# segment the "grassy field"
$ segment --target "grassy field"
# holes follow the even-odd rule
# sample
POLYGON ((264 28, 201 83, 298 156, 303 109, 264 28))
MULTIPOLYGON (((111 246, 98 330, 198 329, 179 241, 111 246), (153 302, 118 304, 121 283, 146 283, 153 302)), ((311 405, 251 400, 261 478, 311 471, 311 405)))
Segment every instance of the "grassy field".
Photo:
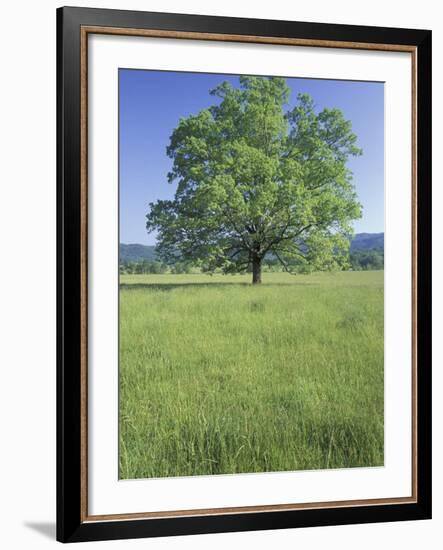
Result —
POLYGON ((371 271, 291 276, 283 273, 264 273, 262 285, 251 286, 249 276, 165 275, 127 275, 121 277, 120 306, 120 479, 134 478, 372 466, 383 466, 383 272, 371 271))

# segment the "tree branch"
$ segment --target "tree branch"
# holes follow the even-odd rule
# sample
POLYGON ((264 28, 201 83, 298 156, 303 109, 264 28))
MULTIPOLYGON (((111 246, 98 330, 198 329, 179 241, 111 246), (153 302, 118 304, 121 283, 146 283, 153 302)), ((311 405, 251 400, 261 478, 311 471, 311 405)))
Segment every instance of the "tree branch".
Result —
POLYGON ((285 271, 292 275, 297 275, 297 273, 290 270, 288 266, 276 251, 274 249, 274 252, 278 259, 282 265, 285 271))

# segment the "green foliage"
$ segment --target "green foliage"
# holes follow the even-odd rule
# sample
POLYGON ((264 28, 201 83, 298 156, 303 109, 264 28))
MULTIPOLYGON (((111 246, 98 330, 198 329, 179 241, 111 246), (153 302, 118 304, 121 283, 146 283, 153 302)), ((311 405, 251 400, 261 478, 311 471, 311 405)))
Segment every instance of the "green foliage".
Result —
POLYGON ((176 274, 190 274, 192 271, 192 265, 188 262, 182 262, 176 261, 171 267, 171 273, 176 274))
POLYGON ((157 252, 164 261, 170 262, 179 257, 192 262, 199 261, 203 270, 212 272, 219 267, 224 273, 250 272, 253 264, 259 272, 263 258, 271 254, 289 271, 333 269, 349 265, 349 236, 352 232, 351 221, 361 216, 361 209, 352 182, 352 175, 346 164, 349 156, 361 154, 350 124, 339 110, 326 108, 317 114, 312 99, 306 94, 299 94, 296 107, 286 112, 284 108, 289 100, 289 89, 283 77, 240 77, 240 89, 225 82, 210 92, 221 100, 218 104, 181 120, 173 132, 166 152, 174 162, 167 179, 178 184, 174 199, 151 203, 147 219, 147 230, 158 232, 157 252))
POLYGON ((357 271, 362 270, 384 270, 384 251, 381 249, 370 249, 368 250, 360 250, 351 252, 350 258, 352 267, 352 269, 357 271))
POLYGON ((120 295, 120 478, 136 478, 379 466, 383 465, 384 417, 383 272, 339 272, 293 277, 285 273, 267 273, 267 285, 251 288, 248 275, 123 275, 120 295))
POLYGON ((161 274, 167 272, 168 268, 164 263, 157 261, 142 260, 140 261, 124 261, 120 263, 120 274, 161 274))

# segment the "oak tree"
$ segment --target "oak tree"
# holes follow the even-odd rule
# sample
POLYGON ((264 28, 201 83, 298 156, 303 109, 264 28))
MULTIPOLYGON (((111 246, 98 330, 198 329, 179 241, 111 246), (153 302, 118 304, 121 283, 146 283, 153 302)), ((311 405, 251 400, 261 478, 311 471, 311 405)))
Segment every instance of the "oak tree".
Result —
POLYGON ((260 283, 264 257, 277 259, 286 271, 340 268, 349 264, 349 238, 352 233, 352 221, 361 216, 361 210, 347 163, 350 156, 362 154, 350 123, 337 108, 325 108, 317 113, 312 98, 306 94, 299 94, 294 108, 285 110, 289 100, 289 89, 284 78, 243 76, 238 89, 225 81, 209 93, 219 98, 214 105, 196 114, 180 120, 171 137, 167 152, 173 163, 167 180, 177 185, 173 200, 160 200, 151 204, 147 217, 147 231, 157 231, 157 252, 163 260, 196 262, 206 271, 211 272, 218 268, 227 273, 252 271, 252 283, 260 283))

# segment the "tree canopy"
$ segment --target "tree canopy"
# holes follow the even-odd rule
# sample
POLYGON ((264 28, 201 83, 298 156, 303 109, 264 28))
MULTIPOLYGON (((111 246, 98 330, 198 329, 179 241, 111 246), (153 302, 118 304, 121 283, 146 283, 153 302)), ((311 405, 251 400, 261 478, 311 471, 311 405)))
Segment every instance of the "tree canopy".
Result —
POLYGON ((147 216, 147 230, 158 232, 157 254, 165 261, 174 261, 178 258, 198 263, 202 269, 211 272, 218 268, 227 273, 252 271, 254 284, 261 282, 261 265, 265 256, 278 259, 286 270, 296 272, 298 268, 331 269, 349 265, 349 236, 353 233, 351 221, 361 216, 361 210, 347 163, 350 156, 362 154, 350 123, 337 108, 325 108, 317 113, 312 98, 307 94, 299 94, 294 108, 284 111, 289 101, 289 89, 284 78, 242 76, 238 89, 225 81, 209 93, 218 98, 217 103, 195 115, 181 118, 170 139, 167 154, 173 161, 168 181, 177 185, 174 200, 161 200, 150 204, 147 216))

